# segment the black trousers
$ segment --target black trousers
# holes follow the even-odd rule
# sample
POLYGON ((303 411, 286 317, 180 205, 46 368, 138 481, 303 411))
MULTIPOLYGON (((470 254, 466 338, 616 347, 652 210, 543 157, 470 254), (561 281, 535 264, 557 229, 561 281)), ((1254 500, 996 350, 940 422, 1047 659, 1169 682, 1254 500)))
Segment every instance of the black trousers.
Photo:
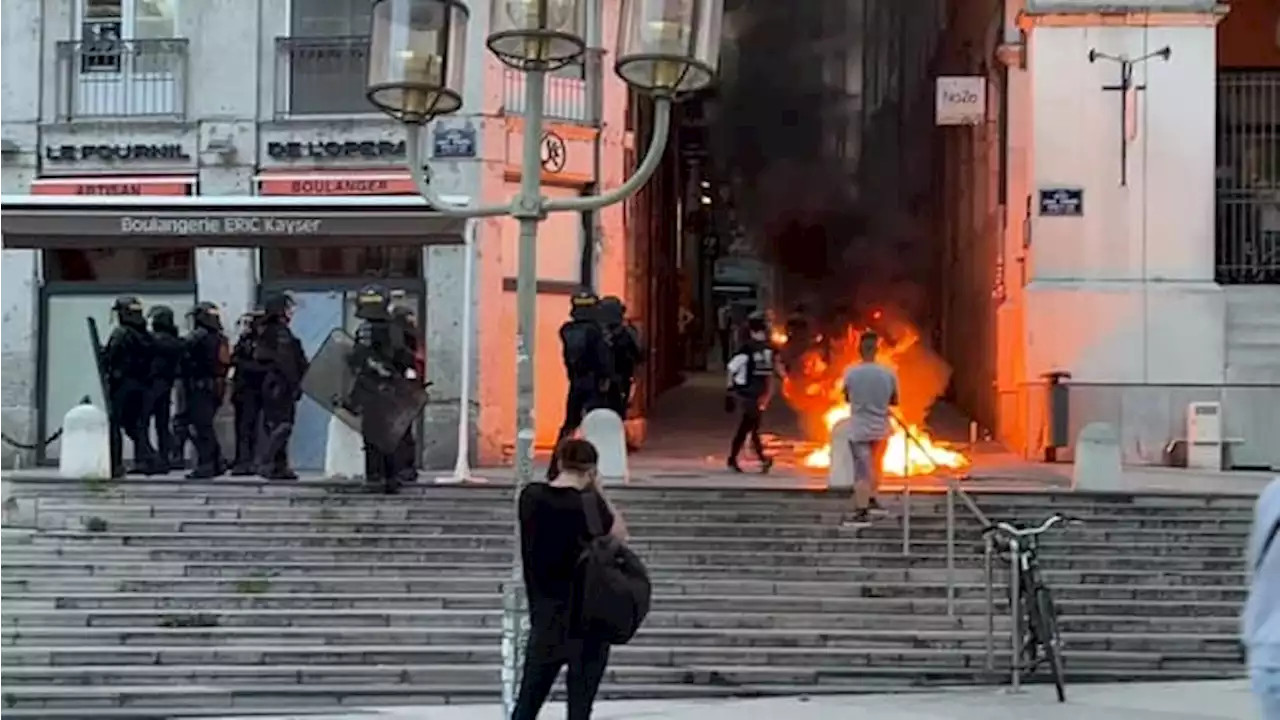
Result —
POLYGON ((161 462, 166 462, 172 457, 174 450, 174 441, 171 424, 173 385, 167 382, 155 384, 152 388, 152 394, 148 402, 148 428, 154 426, 157 442, 156 451, 161 462))
POLYGON ((292 474, 288 461, 288 445, 293 429, 296 416, 296 398, 294 389, 280 380, 269 379, 264 382, 262 400, 262 419, 264 439, 257 451, 256 463, 260 474, 266 477, 284 477, 292 474))
POLYGON ((610 648, 608 644, 589 640, 571 640, 563 645, 540 637, 536 627, 528 641, 520 687, 512 720, 535 720, 546 701, 561 669, 567 665, 567 720, 587 720, 591 717, 592 707, 607 666, 610 648))
POLYGON ((223 469, 223 460, 215 429, 215 418, 221 399, 216 390, 214 382, 210 380, 193 382, 187 392, 187 412, 193 444, 196 451, 196 464, 195 473, 204 476, 211 476, 221 473, 223 469))
POLYGON ((730 459, 736 460, 744 444, 749 437, 752 443, 752 448, 761 460, 765 459, 764 447, 760 435, 762 412, 759 406, 759 399, 739 396, 735 398, 739 413, 739 422, 731 443, 730 459))
POLYGON ((394 451, 386 453, 373 442, 374 436, 370 435, 371 428, 367 426, 362 428, 362 437, 364 444, 366 480, 371 484, 382 485, 385 490, 395 490, 401 483, 413 481, 416 477, 415 460, 416 447, 414 443, 412 430, 405 433, 401 438, 394 451))
POLYGON ((124 381, 110 390, 109 409, 109 448, 112 477, 122 477, 125 473, 123 458, 123 437, 127 436, 133 444, 135 465, 142 472, 157 472, 161 470, 150 441, 148 426, 149 414, 147 405, 149 398, 148 388, 140 382, 124 381))
POLYGON ((237 470, 243 471, 252 470, 258 444, 263 405, 261 394, 254 389, 240 389, 233 393, 232 399, 235 427, 235 449, 233 465, 237 470))
MULTIPOLYGON (((600 391, 596 383, 592 382, 571 383, 566 398, 565 417, 557 437, 556 445, 573 435, 579 428, 586 414, 592 410, 602 406, 608 406, 608 399, 600 391)), ((557 454, 553 452, 546 478, 549 482, 559 475, 559 466, 557 454)))

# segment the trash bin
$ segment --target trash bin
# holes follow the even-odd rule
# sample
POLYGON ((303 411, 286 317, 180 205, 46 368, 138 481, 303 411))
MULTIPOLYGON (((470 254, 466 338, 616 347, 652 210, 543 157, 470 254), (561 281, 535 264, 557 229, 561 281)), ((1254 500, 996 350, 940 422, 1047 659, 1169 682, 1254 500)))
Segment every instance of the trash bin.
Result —
POLYGON ((1063 371, 1054 371, 1042 375, 1046 382, 1047 395, 1046 404, 1044 455, 1044 462, 1057 462, 1059 449, 1070 445, 1069 428, 1069 385, 1063 382, 1071 378, 1071 373, 1063 371))

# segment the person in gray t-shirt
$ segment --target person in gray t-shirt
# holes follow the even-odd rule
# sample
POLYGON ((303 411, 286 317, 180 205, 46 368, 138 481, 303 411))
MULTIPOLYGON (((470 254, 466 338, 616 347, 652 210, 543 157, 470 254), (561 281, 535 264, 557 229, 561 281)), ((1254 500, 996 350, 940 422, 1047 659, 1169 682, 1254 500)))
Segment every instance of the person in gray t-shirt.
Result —
POLYGON ((891 432, 890 407, 898 405, 898 384, 895 372, 875 361, 879 339, 875 333, 868 331, 861 335, 858 346, 861 362, 848 368, 844 376, 844 392, 850 407, 850 437, 854 476, 854 514, 850 522, 858 523, 865 522, 869 511, 880 508, 874 493, 879 484, 886 441, 891 432))

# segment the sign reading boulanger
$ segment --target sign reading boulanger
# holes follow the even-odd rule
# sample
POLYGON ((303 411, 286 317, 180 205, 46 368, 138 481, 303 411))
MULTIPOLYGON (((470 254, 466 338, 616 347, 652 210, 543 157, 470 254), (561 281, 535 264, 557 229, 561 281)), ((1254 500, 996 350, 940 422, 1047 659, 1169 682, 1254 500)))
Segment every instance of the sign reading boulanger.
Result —
POLYGON ((322 232, 324 220, 317 218, 293 218, 250 216, 220 216, 175 218, 152 216, 137 217, 125 216, 120 218, 120 232, 128 234, 140 234, 174 236, 211 235, 314 235, 322 232))

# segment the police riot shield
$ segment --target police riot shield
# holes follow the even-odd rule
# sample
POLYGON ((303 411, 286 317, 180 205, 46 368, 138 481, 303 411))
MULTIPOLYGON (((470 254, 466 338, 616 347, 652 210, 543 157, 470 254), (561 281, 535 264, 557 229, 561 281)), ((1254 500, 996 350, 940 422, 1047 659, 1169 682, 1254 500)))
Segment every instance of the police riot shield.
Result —
POLYGON ((100 383, 104 409, 110 415, 111 411, 110 404, 110 387, 108 373, 105 364, 105 348, 95 318, 86 317, 90 342, 100 383))
POLYGON ((333 415, 363 436, 366 442, 387 453, 393 452, 421 414, 427 401, 426 390, 420 382, 390 372, 370 361, 360 364, 355 338, 341 328, 331 332, 312 359, 302 382, 301 390, 333 415))

